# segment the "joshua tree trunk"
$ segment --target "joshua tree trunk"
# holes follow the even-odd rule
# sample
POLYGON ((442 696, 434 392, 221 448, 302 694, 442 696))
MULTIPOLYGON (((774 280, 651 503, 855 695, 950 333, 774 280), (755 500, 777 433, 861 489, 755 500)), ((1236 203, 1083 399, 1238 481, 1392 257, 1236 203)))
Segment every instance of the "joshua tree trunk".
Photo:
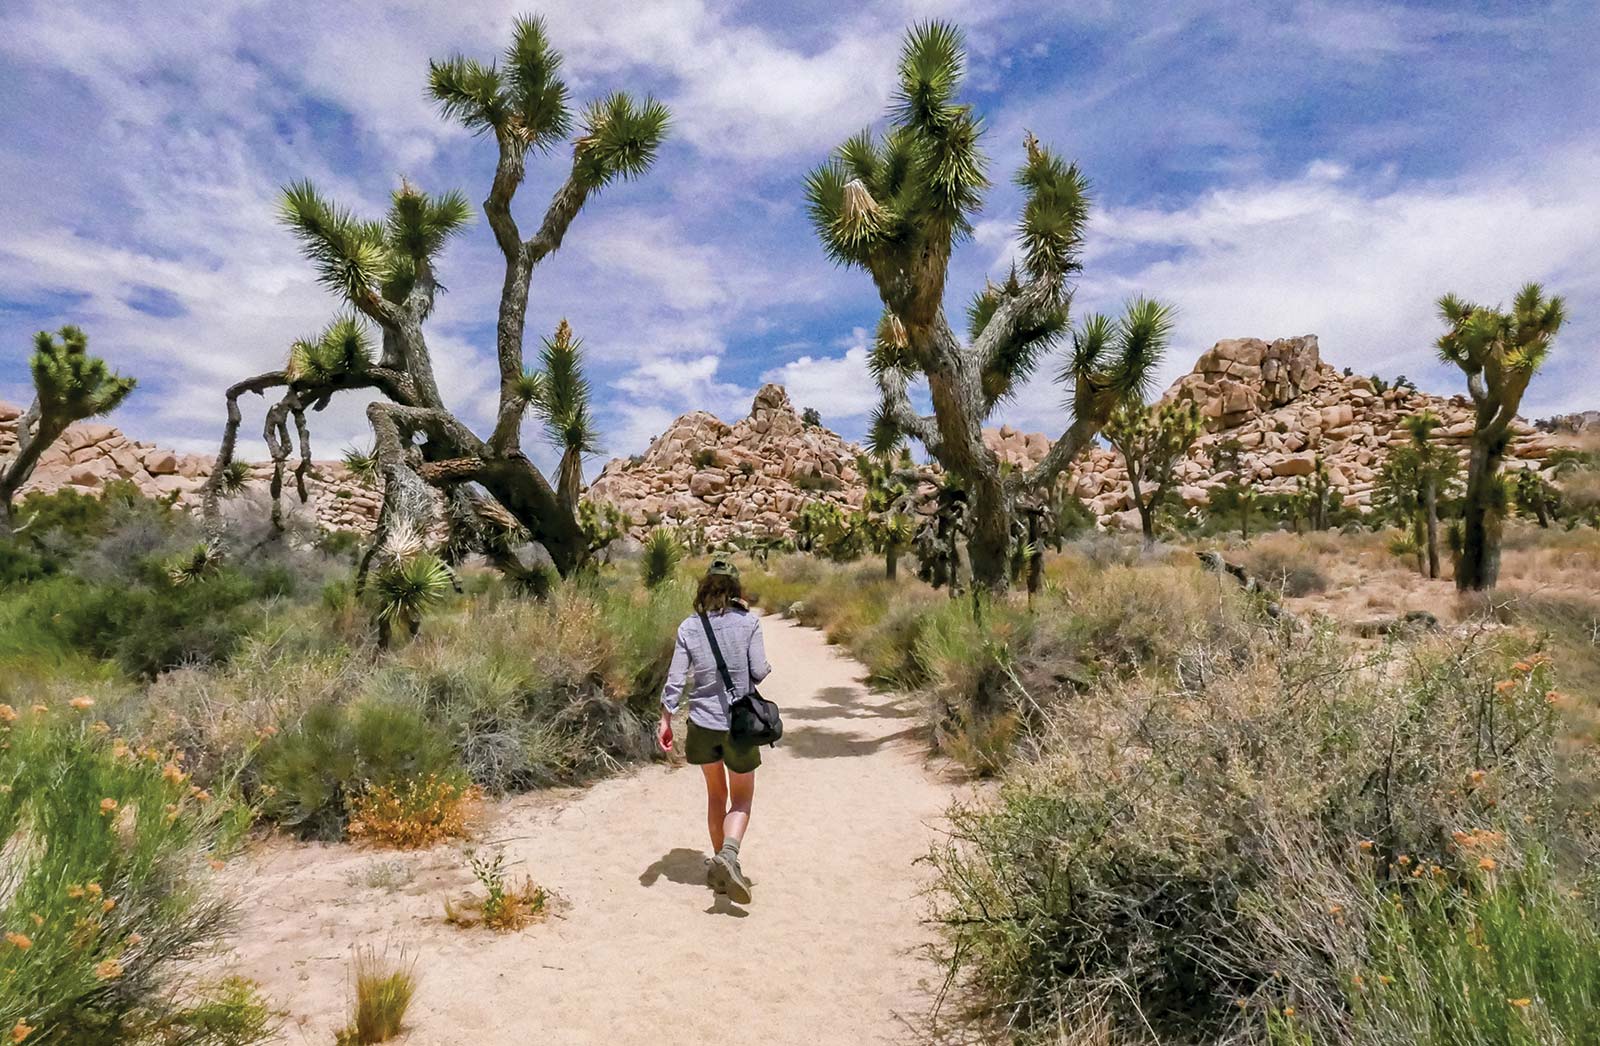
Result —
POLYGON ((1147 499, 1143 494, 1138 476, 1130 472, 1130 480, 1132 497, 1139 516, 1144 545, 1148 547, 1153 546, 1155 541, 1154 524, 1154 513, 1153 498, 1147 499))
POLYGON ((1042 569, 1043 551, 1040 545, 1042 539, 1041 528, 1041 512, 1036 510, 1028 512, 1028 540, 1030 548, 1030 555, 1027 570, 1027 590, 1030 609, 1042 583, 1042 569))
POLYGON ((14 455, 0 470, 0 534, 10 533, 12 526, 12 515, 15 496, 31 477, 41 455, 65 431, 65 426, 46 426, 40 418, 38 406, 36 402, 18 421, 16 432, 17 443, 14 455))
POLYGON ((892 581, 897 579, 899 547, 892 539, 885 547, 885 573, 886 579, 892 581))
POLYGON ((1427 576, 1432 579, 1437 579, 1440 575, 1440 556, 1438 526, 1437 495, 1438 478, 1430 473, 1424 480, 1423 497, 1423 510, 1425 529, 1425 540, 1427 559, 1427 576))
POLYGON ((1497 490, 1499 465, 1504 449, 1498 451, 1487 441, 1474 439, 1469 458, 1469 472, 1463 508, 1461 549, 1456 563, 1456 583, 1459 590, 1476 591, 1494 587, 1498 576, 1503 509, 1503 491, 1497 490))

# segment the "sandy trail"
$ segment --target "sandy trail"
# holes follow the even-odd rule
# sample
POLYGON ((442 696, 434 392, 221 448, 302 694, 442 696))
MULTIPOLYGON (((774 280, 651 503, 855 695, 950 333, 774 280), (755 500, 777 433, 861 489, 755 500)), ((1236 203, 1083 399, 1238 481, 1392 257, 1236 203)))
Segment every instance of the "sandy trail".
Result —
POLYGON ((827 645, 820 633, 769 616, 763 623, 773 674, 761 689, 785 709, 786 741, 765 751, 743 863, 755 884, 753 904, 739 908, 703 885, 703 785, 697 768, 652 765, 582 790, 528 796, 494 807, 484 840, 502 846, 515 875, 527 874, 562 898, 560 915, 513 934, 455 929, 442 920, 442 901, 473 882, 457 847, 400 855, 344 847, 270 843, 223 872, 242 894, 243 925, 225 965, 257 981, 289 1016, 282 1041, 326 1044, 349 1010, 349 955, 354 944, 405 946, 418 959, 419 987, 410 1018, 412 1046, 525 1046, 530 1043, 670 1046, 721 1041, 819 1044, 916 1041, 937 972, 922 955, 925 867, 918 864, 955 789, 927 767, 915 711, 902 697, 870 693, 859 682, 862 666, 827 645), (371 885, 373 876, 404 879, 403 885, 371 885))

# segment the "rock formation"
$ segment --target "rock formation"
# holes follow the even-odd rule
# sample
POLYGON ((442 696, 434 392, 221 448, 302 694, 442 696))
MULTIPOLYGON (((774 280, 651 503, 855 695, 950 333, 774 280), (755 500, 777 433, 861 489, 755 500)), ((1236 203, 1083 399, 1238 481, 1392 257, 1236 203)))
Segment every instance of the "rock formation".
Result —
MULTIPOLYGON (((103 423, 85 422, 72 425, 42 456, 29 483, 20 492, 20 501, 34 493, 47 493, 65 489, 98 496, 107 483, 120 480, 131 482, 145 495, 154 498, 172 497, 178 507, 199 509, 201 498, 200 491, 211 471, 213 458, 167 450, 150 443, 133 441, 116 428, 103 423)), ((375 520, 380 495, 356 481, 341 462, 317 462, 307 486, 310 499, 303 508, 294 494, 286 493, 286 507, 309 512, 324 528, 369 530, 375 520)), ((15 428, 22 409, 0 402, 0 459, 8 455, 16 444, 15 428)), ((247 490, 267 491, 271 476, 270 462, 252 465, 247 490)))
MULTIPOLYGON (((1444 420, 1435 437, 1464 456, 1474 421, 1467 397, 1440 397, 1405 387, 1376 390, 1368 377, 1342 374, 1322 361, 1315 335, 1274 340, 1232 339, 1217 342, 1163 397, 1196 401, 1209 428, 1174 473, 1182 501, 1190 507, 1206 505, 1212 490, 1238 476, 1265 493, 1292 491, 1298 477, 1311 474, 1319 455, 1327 462, 1331 484, 1348 503, 1365 509, 1388 449, 1405 441, 1400 419, 1419 410, 1432 410, 1444 420), (1224 444, 1236 448, 1237 473, 1221 469, 1224 444)), ((861 448, 823 427, 805 425, 781 385, 767 384, 758 391, 748 416, 731 425, 702 410, 681 416, 639 456, 609 461, 587 491, 588 498, 614 503, 631 517, 635 538, 657 525, 696 525, 712 543, 736 538, 789 537, 792 521, 806 500, 823 499, 853 510, 864 496, 855 461, 861 448)), ((67 488, 95 494, 110 480, 128 479, 149 496, 173 496, 180 507, 197 506, 212 459, 176 453, 131 440, 107 424, 80 423, 46 453, 24 494, 67 488)), ((1107 447, 1094 447, 1071 466, 1064 479, 1106 526, 1138 527, 1121 458, 1107 447)), ((379 494, 357 483, 340 462, 317 463, 306 509, 327 528, 369 530, 376 516, 379 494)), ((1557 448, 1594 426, 1589 413, 1545 422, 1540 428, 1518 421, 1506 467, 1537 468, 1557 448)), ((1004 462, 1029 468, 1048 452, 1049 438, 1005 425, 984 431, 986 441, 1004 462)), ((18 408, 0 403, 0 458, 13 446, 18 408)), ((267 489, 270 464, 252 465, 251 488, 267 489)), ((938 481, 936 465, 919 469, 925 487, 938 481)))

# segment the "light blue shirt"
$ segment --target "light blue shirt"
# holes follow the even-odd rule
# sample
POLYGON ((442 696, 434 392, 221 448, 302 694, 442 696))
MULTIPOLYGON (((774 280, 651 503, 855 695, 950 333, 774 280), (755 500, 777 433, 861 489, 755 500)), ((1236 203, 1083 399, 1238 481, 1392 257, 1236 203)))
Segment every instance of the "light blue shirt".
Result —
POLYGON ((758 616, 740 607, 707 614, 735 689, 734 695, 729 695, 722 682, 699 615, 691 615, 680 624, 661 701, 669 714, 676 712, 687 685, 689 718, 692 723, 708 729, 725 730, 729 728, 728 708, 732 699, 747 693, 770 673, 772 667, 767 663, 758 616))

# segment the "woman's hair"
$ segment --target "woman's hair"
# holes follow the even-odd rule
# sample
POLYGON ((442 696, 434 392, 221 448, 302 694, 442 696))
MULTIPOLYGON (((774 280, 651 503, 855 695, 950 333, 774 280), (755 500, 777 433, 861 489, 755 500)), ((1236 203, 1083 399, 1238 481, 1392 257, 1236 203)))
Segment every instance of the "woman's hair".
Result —
POLYGON ((710 613, 724 610, 732 604, 742 602, 742 589, 738 577, 722 573, 708 573, 700 582, 694 600, 694 608, 696 612, 710 613))

